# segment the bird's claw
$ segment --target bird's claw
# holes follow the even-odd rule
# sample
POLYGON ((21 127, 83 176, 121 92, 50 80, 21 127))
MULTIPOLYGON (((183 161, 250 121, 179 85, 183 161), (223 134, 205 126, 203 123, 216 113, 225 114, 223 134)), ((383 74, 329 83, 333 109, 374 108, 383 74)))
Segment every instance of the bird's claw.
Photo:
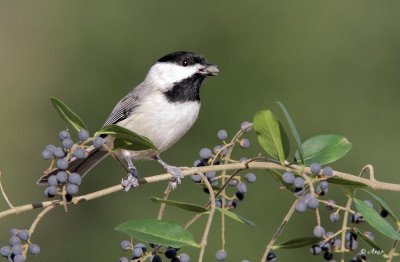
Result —
POLYGON ((135 188, 139 186, 139 181, 137 175, 130 173, 127 176, 121 180, 121 185, 123 186, 123 190, 126 192, 128 192, 131 188, 131 187, 135 188))
POLYGON ((169 182, 172 189, 173 190, 177 188, 182 182, 182 180, 184 177, 182 174, 182 170, 181 172, 180 168, 173 166, 168 166, 166 169, 168 170, 166 171, 172 175, 172 177, 169 182))

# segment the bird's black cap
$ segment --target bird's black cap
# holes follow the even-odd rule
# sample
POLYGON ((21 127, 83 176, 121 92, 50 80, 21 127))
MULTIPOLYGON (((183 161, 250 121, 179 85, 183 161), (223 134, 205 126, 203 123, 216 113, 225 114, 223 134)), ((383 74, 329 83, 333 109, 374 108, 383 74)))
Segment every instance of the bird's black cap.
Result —
POLYGON ((186 64, 186 65, 201 64, 207 64, 207 62, 204 56, 188 51, 175 51, 160 58, 157 62, 165 62, 174 63, 182 65, 184 60, 186 64))

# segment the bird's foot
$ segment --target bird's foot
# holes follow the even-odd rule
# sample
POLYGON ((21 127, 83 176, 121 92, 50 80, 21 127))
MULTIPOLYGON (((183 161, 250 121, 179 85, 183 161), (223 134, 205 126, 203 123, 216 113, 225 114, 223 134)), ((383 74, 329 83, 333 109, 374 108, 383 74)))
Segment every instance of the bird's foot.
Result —
POLYGON ((184 177, 180 168, 173 166, 169 166, 169 164, 166 168, 167 172, 171 174, 172 176, 169 183, 173 191, 174 190, 182 183, 182 180, 184 177))
POLYGON ((121 185, 123 186, 123 190, 126 192, 128 192, 131 188, 131 187, 135 188, 139 186, 139 181, 136 169, 130 169, 129 173, 126 177, 121 180, 121 185))

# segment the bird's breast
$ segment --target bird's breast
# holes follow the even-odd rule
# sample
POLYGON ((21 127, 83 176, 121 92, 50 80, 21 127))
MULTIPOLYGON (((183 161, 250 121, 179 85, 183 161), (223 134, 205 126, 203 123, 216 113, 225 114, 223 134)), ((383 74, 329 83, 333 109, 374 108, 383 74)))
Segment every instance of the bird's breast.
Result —
POLYGON ((159 150, 161 152, 166 150, 176 142, 190 129, 197 119, 200 107, 200 102, 196 101, 180 102, 171 103, 165 99, 163 95, 157 96, 155 96, 143 101, 134 111, 134 113, 126 119, 117 124, 120 125, 150 139, 159 150))

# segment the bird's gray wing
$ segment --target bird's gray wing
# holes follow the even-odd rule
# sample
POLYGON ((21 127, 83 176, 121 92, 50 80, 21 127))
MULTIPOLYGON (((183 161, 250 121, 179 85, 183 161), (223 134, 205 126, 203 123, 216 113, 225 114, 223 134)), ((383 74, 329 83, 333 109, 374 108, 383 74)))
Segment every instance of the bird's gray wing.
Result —
POLYGON ((118 102, 118 103, 115 107, 103 126, 104 127, 113 124, 115 124, 127 118, 132 114, 134 110, 138 105, 139 100, 138 95, 134 92, 132 91, 118 102))

